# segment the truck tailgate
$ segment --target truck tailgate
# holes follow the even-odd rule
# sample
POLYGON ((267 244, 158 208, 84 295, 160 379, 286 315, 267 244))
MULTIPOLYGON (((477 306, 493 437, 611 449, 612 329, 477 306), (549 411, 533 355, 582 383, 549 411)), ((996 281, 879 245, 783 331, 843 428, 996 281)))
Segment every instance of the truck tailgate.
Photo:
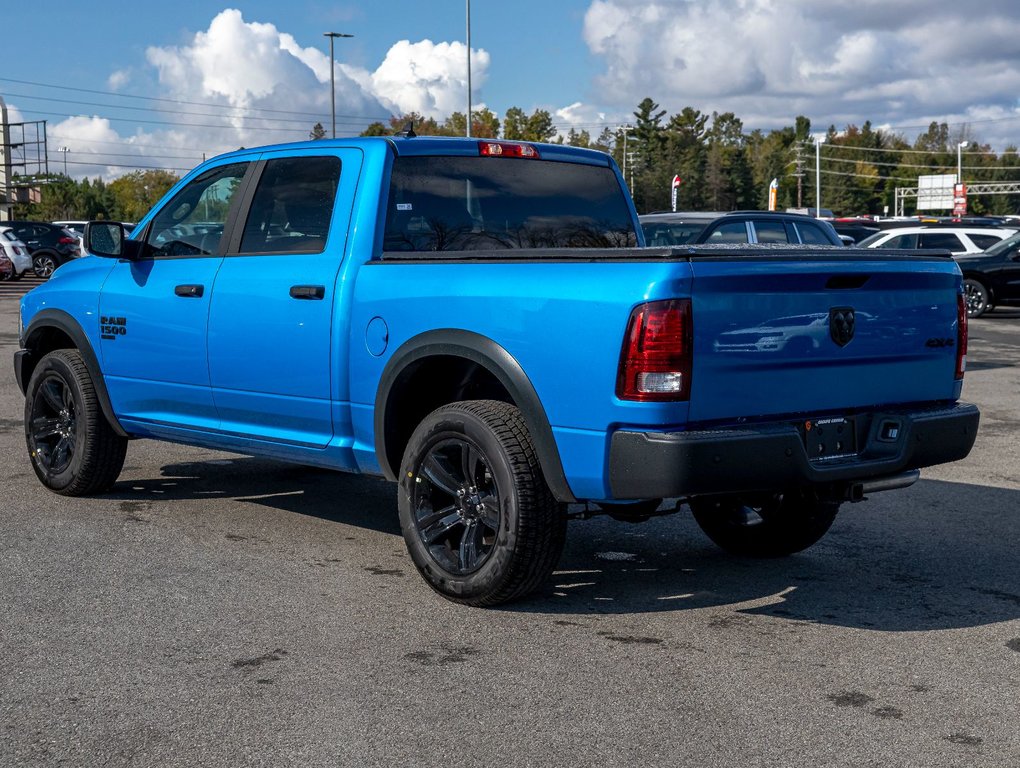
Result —
POLYGON ((908 403, 952 400, 959 396, 960 382, 954 380, 957 350, 959 271, 952 260, 938 255, 922 257, 866 252, 813 251, 752 257, 717 253, 691 255, 694 346, 689 421, 698 423, 799 414, 818 415, 908 403))

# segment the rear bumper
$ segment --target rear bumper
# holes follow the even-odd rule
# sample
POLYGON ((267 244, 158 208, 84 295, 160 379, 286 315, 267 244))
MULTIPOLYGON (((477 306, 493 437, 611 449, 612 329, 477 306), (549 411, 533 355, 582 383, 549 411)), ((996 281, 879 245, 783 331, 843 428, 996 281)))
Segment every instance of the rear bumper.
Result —
POLYGON ((703 431, 669 432, 617 431, 612 437, 610 451, 610 486, 614 499, 661 498, 772 490, 809 485, 839 485, 963 459, 969 454, 977 434, 980 410, 972 404, 958 403, 951 406, 857 414, 858 448, 856 456, 828 461, 809 461, 802 430, 797 423, 787 422, 703 431), (899 424, 895 440, 882 432, 889 423, 899 424))

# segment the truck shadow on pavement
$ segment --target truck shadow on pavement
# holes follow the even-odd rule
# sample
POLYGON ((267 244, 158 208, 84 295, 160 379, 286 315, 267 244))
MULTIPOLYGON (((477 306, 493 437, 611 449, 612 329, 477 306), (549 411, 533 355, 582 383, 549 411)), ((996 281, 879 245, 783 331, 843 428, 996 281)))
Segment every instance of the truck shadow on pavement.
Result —
MULTIPOLYGON (((635 614, 669 612, 728 606, 735 622, 763 616, 884 631, 920 631, 981 626, 1020 618, 1020 581, 1017 577, 1016 543, 1020 540, 1020 490, 926 480, 905 491, 879 494, 861 504, 844 505, 830 533, 815 546, 789 558, 769 560, 737 559, 719 550, 700 531, 688 511, 635 525, 598 518, 570 523, 566 548, 552 579, 532 598, 497 609, 511 612, 556 615, 635 614)), ((383 480, 241 457, 235 459, 164 465, 161 478, 120 482, 107 498, 130 501, 224 498, 400 537, 394 485, 383 480)), ((414 578, 405 583, 424 600, 440 599, 414 578)))

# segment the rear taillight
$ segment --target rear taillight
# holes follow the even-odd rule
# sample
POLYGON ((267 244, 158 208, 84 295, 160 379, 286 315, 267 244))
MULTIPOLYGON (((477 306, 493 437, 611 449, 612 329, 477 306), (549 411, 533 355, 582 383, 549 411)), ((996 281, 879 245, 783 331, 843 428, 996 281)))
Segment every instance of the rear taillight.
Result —
POLYGON ((58 239, 58 244, 77 244, 77 239, 75 238, 63 236, 58 239))
POLYGON ((632 310, 624 339, 617 380, 617 395, 620 399, 638 401, 676 401, 687 400, 690 394, 692 359, 691 304, 688 298, 645 303, 632 310))
POLYGON ((966 368, 968 340, 968 317, 965 297, 963 293, 958 293, 958 326, 956 364, 956 371, 955 376, 956 380, 963 380, 966 368))
POLYGON ((539 159, 539 152, 535 147, 529 144, 521 143, 490 141, 479 141, 479 154, 482 156, 493 156, 512 157, 532 159, 539 159))

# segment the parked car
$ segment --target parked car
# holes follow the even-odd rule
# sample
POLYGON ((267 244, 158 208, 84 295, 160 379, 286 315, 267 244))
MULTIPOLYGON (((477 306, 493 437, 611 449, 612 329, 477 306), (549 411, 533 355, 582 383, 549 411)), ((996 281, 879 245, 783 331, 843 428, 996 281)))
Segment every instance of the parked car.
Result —
POLYGON ((878 222, 865 218, 848 217, 832 219, 830 223, 839 235, 851 238, 854 243, 858 243, 882 230, 878 222))
POLYGON ((844 245, 830 223, 806 215, 764 211, 737 211, 728 213, 714 213, 688 212, 647 214, 639 217, 647 246, 664 246, 688 244, 712 244, 716 243, 739 244, 755 243, 778 244, 844 245))
POLYGON ((956 260, 964 276, 964 287, 967 310, 969 317, 978 317, 998 305, 1020 305, 1020 232, 996 244, 983 253, 959 256, 956 260))
POLYGON ((861 241, 856 245, 863 248, 926 249, 948 250, 955 256, 966 254, 980 254, 990 247, 1014 234, 1016 230, 1008 228, 976 227, 914 226, 884 230, 861 241))
POLYGON ((20 279, 25 273, 34 266, 26 244, 21 241, 9 226, 0 226, 0 255, 4 255, 12 262, 13 268, 9 276, 2 278, 6 280, 13 279, 20 279))
POLYGON ((13 263, 6 255, 0 255, 0 280, 5 281, 11 279, 11 278, 15 271, 13 263))
POLYGON ((33 269, 39 277, 48 278, 59 266, 81 255, 78 237, 63 227, 46 222, 24 221, 11 221, 6 224, 11 227, 20 240, 27 246, 33 261, 33 269))
POLYGON ((721 212, 677 212, 673 213, 656 213, 641 215, 639 219, 647 247, 660 247, 692 243, 710 223, 727 214, 721 212))

